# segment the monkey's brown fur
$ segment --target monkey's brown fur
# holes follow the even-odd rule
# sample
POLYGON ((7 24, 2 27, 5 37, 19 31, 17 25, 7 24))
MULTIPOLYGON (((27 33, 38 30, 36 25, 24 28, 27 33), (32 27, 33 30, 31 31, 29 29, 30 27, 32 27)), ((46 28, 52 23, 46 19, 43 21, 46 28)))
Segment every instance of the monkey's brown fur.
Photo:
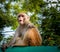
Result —
POLYGON ((22 29, 21 26, 18 27, 16 31, 15 35, 13 39, 9 44, 12 45, 13 43, 13 46, 40 46, 42 43, 42 39, 40 34, 39 33, 37 28, 31 23, 28 23, 24 25, 22 29), (17 33, 18 33, 18 34, 17 35, 17 33))

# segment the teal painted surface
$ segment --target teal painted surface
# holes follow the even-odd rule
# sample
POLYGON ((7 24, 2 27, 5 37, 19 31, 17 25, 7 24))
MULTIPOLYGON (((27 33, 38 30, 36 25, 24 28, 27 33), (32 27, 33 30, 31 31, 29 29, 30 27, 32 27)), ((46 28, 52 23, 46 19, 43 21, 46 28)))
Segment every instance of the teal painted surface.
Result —
MULTIPOLYGON (((29 46, 31 47, 8 47, 10 48, 6 49, 6 52, 60 52, 60 48, 59 50, 56 46, 37 46, 33 47, 29 46)), ((1 50, 0 48, 0 52, 3 52, 1 50)))

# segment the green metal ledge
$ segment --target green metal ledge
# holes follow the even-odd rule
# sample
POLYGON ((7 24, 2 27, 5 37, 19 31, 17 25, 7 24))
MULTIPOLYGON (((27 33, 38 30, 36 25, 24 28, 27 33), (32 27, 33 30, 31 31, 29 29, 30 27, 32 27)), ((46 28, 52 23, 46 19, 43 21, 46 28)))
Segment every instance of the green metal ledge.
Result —
MULTIPOLYGON (((31 47, 27 46, 29 47, 10 47, 5 50, 5 52, 60 52, 60 49, 58 47, 54 46, 29 46, 31 47)), ((1 52, 2 52, 1 48, 0 51, 1 52)))

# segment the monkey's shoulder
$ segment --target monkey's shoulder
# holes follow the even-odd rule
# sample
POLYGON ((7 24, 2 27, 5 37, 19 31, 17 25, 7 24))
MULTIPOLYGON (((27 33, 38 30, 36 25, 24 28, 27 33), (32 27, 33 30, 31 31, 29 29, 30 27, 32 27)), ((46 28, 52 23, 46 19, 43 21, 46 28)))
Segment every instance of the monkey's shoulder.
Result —
POLYGON ((31 23, 27 25, 28 29, 35 28, 34 24, 31 23))
POLYGON ((29 33, 33 32, 38 33, 40 31, 37 29, 38 28, 33 25, 29 25, 27 31, 31 32, 29 33))

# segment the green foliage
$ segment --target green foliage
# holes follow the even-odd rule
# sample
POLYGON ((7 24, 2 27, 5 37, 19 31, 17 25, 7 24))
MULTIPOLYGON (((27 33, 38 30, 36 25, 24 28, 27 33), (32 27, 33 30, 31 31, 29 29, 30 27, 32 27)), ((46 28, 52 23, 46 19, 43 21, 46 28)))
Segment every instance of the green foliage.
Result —
POLYGON ((0 42, 3 38, 3 37, 0 33, 0 42))
POLYGON ((9 36, 11 37, 6 38, 6 42, 9 43, 13 37, 14 36, 9 36))
POLYGON ((37 0, 39 1, 35 0, 24 0, 23 7, 26 11, 35 12, 36 13, 40 12, 40 9, 44 4, 43 0, 37 0))
MULTIPOLYGON (((51 38, 52 36, 53 38, 53 40, 50 40, 48 44, 53 45, 60 45, 60 33, 59 34, 60 30, 59 31, 60 27, 60 10, 59 12, 56 8, 52 7, 51 8, 47 9, 49 8, 45 9, 45 11, 43 11, 43 16, 47 17, 43 19, 42 22, 42 27, 41 25, 43 32, 43 36, 46 37, 47 36, 51 38), (56 39, 55 37, 56 35, 56 39), (57 42, 58 40, 59 42, 57 42)), ((47 41, 48 37, 47 40, 45 37, 44 40, 45 42, 45 38, 47 41)))

